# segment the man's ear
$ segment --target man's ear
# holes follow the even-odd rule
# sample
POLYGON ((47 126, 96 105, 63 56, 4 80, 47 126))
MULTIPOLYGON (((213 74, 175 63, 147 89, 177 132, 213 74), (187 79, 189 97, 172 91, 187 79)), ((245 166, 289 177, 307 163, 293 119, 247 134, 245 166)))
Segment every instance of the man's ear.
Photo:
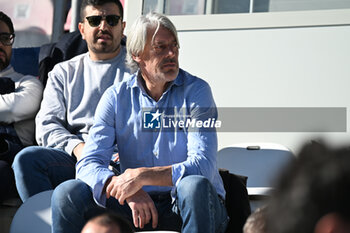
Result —
POLYGON ((122 23, 122 34, 123 34, 126 26, 126 22, 124 20, 122 23))
POLYGON ((79 22, 78 27, 79 30, 81 34, 83 40, 84 39, 85 41, 84 30, 84 23, 79 22))
POLYGON ((133 53, 132 57, 135 62, 140 63, 141 61, 140 55, 134 55, 133 53))
POLYGON ((319 219, 315 226, 314 233, 342 233, 349 232, 349 224, 346 224, 344 221, 338 214, 334 213, 330 213, 325 215, 319 219))

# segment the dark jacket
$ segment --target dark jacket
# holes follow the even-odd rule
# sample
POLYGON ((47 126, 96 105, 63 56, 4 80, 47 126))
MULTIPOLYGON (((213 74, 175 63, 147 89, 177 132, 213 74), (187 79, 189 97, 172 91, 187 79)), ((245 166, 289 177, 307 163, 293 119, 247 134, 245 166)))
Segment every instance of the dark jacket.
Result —
POLYGON ((227 170, 223 169, 218 169, 223 181, 226 194, 225 203, 228 215, 230 219, 226 232, 227 233, 243 233, 243 227, 247 219, 251 212, 250 204, 249 202, 249 198, 246 186, 247 181, 247 177, 236 175, 231 173, 227 170))

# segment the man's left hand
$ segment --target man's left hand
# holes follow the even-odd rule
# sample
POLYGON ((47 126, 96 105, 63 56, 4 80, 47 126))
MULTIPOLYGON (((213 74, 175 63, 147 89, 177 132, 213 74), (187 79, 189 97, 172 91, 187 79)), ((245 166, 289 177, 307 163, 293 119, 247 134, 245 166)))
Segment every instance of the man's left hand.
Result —
POLYGON ((158 213, 153 201, 150 197, 148 193, 141 189, 136 193, 132 196, 126 199, 127 202, 132 211, 133 220, 135 227, 138 227, 142 229, 145 225, 149 223, 152 218, 152 228, 156 228, 158 224, 158 213))

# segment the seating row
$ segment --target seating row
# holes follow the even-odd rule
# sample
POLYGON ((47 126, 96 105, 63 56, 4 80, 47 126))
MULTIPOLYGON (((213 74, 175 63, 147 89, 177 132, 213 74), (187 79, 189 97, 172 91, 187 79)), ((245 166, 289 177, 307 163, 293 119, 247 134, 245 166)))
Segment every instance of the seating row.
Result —
MULTIPOLYGON (((247 188, 250 199, 251 210, 253 210, 264 204, 273 188, 275 179, 281 171, 294 157, 293 153, 285 147, 281 145, 270 143, 244 143, 242 144, 237 144, 221 149, 218 153, 218 167, 227 169, 229 172, 248 177, 247 188)), ((45 191, 34 196, 29 199, 19 208, 12 222, 10 233, 23 233, 27 232, 48 233, 51 231, 51 199, 52 191, 45 191)), ((228 202, 231 196, 226 196, 228 202)))

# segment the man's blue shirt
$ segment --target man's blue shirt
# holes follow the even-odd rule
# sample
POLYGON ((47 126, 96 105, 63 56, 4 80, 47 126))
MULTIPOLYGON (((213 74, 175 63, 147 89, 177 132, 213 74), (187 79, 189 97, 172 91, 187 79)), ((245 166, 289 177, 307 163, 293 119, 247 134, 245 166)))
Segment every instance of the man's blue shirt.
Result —
POLYGON ((147 186, 142 188, 148 192, 167 192, 174 188, 183 177, 190 175, 203 175, 212 183, 220 196, 225 197, 225 190, 216 164, 217 144, 217 135, 212 123, 217 119, 217 111, 209 85, 204 81, 180 69, 177 78, 171 83, 158 101, 153 100, 144 89, 142 77, 137 73, 125 79, 121 82, 109 88, 102 97, 96 110, 94 123, 89 132, 89 136, 84 148, 83 157, 77 164, 77 178, 87 183, 92 189, 95 200, 101 205, 105 204, 105 196, 103 189, 106 181, 115 174, 107 168, 113 153, 115 144, 117 144, 122 172, 128 168, 164 166, 172 165, 172 177, 173 187, 147 186), (203 125, 211 127, 202 127, 202 124, 196 125, 197 121, 207 122, 203 125))

